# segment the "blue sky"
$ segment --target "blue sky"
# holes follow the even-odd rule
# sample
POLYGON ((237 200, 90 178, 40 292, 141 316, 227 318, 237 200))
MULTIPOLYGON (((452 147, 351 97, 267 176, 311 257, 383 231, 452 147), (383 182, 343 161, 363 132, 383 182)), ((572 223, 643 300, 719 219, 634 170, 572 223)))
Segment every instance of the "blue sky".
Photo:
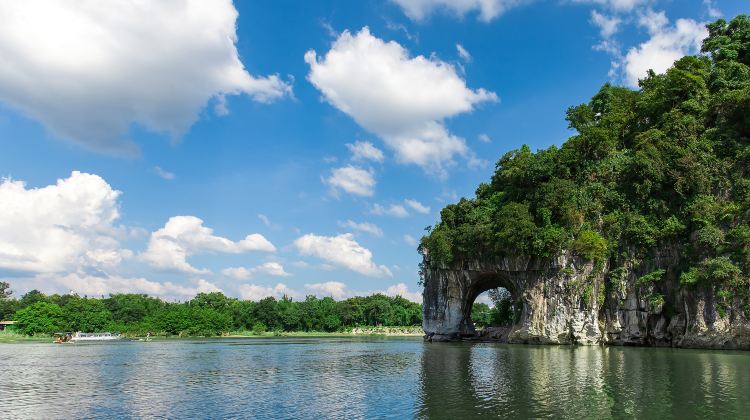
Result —
POLYGON ((191 2, 149 3, 112 1, 107 8, 53 1, 48 8, 21 2, 0 4, 0 107, 0 174, 6 177, 0 188, 0 273, 20 293, 32 289, 93 295, 134 291, 183 300, 198 291, 221 290, 230 295, 254 299, 268 295, 331 295, 337 298, 378 291, 419 299, 416 240, 437 219, 441 207, 463 196, 471 196, 478 183, 490 178, 496 160, 504 153, 527 143, 534 149, 562 143, 571 134, 563 118, 566 107, 587 101, 605 81, 632 86, 648 67, 663 72, 675 57, 696 52, 707 21, 750 11, 743 0, 574 0, 568 1, 442 0, 225 2, 205 6, 191 2))

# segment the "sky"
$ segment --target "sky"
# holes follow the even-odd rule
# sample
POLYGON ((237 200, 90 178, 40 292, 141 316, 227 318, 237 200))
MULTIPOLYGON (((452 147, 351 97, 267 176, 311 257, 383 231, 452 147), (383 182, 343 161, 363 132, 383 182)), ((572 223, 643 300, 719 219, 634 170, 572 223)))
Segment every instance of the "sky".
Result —
POLYGON ((425 228, 438 222, 440 208, 463 197, 472 197, 478 184, 491 178, 495 162, 505 153, 527 143, 533 150, 561 144, 572 134, 564 119, 566 107, 585 102, 606 82, 634 88, 649 69, 663 73, 676 58, 698 52, 707 22, 750 12, 747 0, 515 0, 265 1, 133 0, 87 1, 41 0, 0 2, 0 276, 19 295, 35 288, 44 292, 102 296, 112 293, 145 293, 171 300, 186 300, 200 292, 220 291, 241 298, 331 296, 337 299, 378 292, 420 301, 417 243, 425 228))

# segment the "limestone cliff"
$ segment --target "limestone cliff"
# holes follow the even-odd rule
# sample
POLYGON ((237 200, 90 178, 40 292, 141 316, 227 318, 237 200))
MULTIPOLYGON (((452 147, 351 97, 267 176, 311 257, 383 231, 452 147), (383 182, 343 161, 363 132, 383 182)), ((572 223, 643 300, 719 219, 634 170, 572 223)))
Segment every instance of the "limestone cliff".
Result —
POLYGON ((628 345, 739 349, 750 349, 750 325, 746 309, 738 300, 729 305, 719 305, 711 288, 682 289, 677 278, 679 255, 669 247, 647 257, 618 260, 615 270, 607 264, 594 265, 568 253, 553 259, 523 257, 505 258, 489 261, 466 261, 449 267, 432 265, 426 260, 424 274, 423 326, 427 339, 440 341, 475 337, 475 331, 470 315, 473 302, 478 295, 491 288, 504 287, 510 291, 518 309, 517 320, 505 339, 512 343, 547 344, 628 345), (666 270, 662 280, 650 283, 639 282, 645 275, 659 269, 666 270))

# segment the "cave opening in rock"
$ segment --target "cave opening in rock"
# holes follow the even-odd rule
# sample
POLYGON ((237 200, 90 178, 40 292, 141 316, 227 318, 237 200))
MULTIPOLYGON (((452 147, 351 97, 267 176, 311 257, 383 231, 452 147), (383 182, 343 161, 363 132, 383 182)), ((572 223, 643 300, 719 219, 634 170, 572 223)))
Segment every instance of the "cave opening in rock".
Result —
POLYGON ((466 296, 468 305, 464 305, 464 319, 469 322, 468 331, 474 331, 482 335, 481 331, 496 327, 505 328, 512 326, 517 319, 518 310, 521 306, 517 303, 519 294, 515 287, 515 284, 507 273, 487 272, 477 275, 469 288, 466 296))
POLYGON ((515 322, 515 303, 511 293, 506 287, 497 287, 483 292, 475 298, 471 308, 471 319, 477 331, 490 327, 509 327, 515 322))

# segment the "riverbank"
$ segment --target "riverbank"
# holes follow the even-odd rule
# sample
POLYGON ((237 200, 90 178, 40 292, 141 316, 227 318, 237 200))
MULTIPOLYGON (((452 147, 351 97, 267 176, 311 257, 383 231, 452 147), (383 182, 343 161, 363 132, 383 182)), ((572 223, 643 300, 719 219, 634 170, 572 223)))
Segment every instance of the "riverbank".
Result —
POLYGON ((309 331, 269 332, 258 333, 250 331, 235 331, 221 336, 223 337, 237 338, 242 337, 252 338, 273 337, 340 337, 363 336, 405 336, 422 337, 424 333, 421 326, 384 326, 382 327, 359 327, 347 330, 336 332, 309 331))
POLYGON ((7 343, 28 342, 32 342, 49 341, 53 339, 51 336, 30 336, 11 331, 0 331, 0 343, 7 343))
MULTIPOLYGON (((244 330, 229 332, 213 338, 260 338, 283 337, 308 337, 313 338, 367 336, 391 336, 420 337, 425 334, 420 326, 384 326, 382 327, 359 327, 348 330, 335 332, 313 331, 278 331, 256 332, 244 330)), ((52 336, 46 335, 30 336, 8 331, 0 331, 0 343, 43 342, 54 340, 52 336)), ((162 340, 206 338, 202 336, 155 334, 150 337, 150 340, 162 340)), ((123 339, 144 339, 143 335, 122 334, 123 339)))

